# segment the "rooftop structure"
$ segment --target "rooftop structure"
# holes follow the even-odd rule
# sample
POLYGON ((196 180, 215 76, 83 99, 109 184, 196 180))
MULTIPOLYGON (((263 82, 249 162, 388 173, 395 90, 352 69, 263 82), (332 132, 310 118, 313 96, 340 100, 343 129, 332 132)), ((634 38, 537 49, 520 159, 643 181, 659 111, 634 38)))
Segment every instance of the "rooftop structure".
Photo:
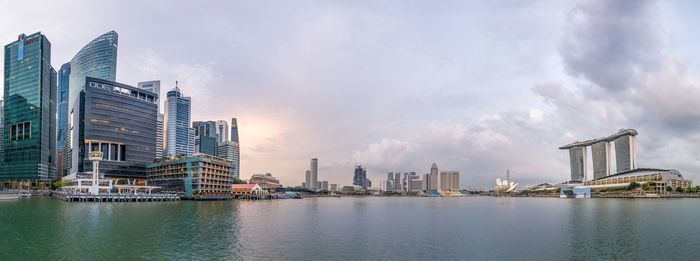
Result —
POLYGON ((636 137, 639 133, 633 129, 622 129, 610 136, 583 141, 577 141, 558 148, 564 150, 569 150, 571 174, 571 181, 580 182, 589 180, 588 171, 588 147, 591 147, 593 171, 593 179, 597 179, 608 176, 612 174, 611 167, 612 146, 610 144, 614 142, 617 172, 632 170, 636 168, 636 137))
POLYGON ((254 184, 258 184, 263 189, 269 190, 273 189, 277 189, 280 185, 280 184, 279 180, 271 175, 271 173, 267 173, 265 174, 253 174, 250 179, 248 183, 254 184))

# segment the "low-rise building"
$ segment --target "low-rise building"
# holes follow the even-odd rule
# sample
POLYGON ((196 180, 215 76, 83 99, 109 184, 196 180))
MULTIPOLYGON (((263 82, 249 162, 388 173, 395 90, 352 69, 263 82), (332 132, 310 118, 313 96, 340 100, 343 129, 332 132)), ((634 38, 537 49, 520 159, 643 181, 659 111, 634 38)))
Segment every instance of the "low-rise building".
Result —
POLYGON ((641 184, 647 183, 653 186, 657 193, 663 194, 667 192, 668 188, 674 191, 678 188, 686 188, 692 186, 692 181, 683 177, 679 171, 671 169, 672 170, 645 168, 639 168, 637 169, 631 170, 585 182, 583 187, 596 188, 619 187, 626 186, 633 182, 641 184))
POLYGON ((233 171, 235 167, 232 161, 205 154, 198 153, 190 157, 182 156, 174 158, 164 158, 157 162, 148 164, 148 179, 149 185, 160 186, 165 191, 175 191, 183 193, 186 198, 213 198, 225 196, 230 196, 234 177, 233 171))
POLYGON ((236 195, 261 195, 266 193, 266 191, 261 188, 258 184, 232 184, 231 187, 231 194, 236 195))
POLYGON ((277 189, 280 185, 280 184, 279 180, 271 175, 271 173, 268 173, 264 174, 253 174, 248 182, 252 184, 257 184, 263 189, 268 190, 277 189))

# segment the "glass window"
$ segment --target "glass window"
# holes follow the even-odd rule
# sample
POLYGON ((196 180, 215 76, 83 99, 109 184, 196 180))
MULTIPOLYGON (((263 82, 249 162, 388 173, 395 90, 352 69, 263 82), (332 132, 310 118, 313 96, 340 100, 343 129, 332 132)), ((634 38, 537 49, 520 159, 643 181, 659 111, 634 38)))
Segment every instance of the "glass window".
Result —
POLYGON ((108 145, 107 143, 104 143, 102 144, 101 145, 100 151, 103 153, 103 160, 107 160, 108 154, 108 145))
POLYGON ((110 144, 111 153, 110 154, 110 160, 115 161, 117 160, 118 153, 117 148, 118 145, 116 144, 110 144))
POLYGON ((97 143, 91 143, 90 146, 90 151, 99 151, 99 144, 97 143))
POLYGON ((120 147, 120 161, 126 161, 126 146, 124 145, 119 145, 120 147))

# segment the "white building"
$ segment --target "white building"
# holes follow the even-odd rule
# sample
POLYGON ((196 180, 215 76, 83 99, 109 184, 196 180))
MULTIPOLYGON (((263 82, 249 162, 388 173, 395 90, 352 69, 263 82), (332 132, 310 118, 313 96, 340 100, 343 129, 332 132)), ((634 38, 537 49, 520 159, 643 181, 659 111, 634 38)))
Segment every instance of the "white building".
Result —
POLYGON ((317 183, 318 185, 318 160, 317 158, 313 158, 310 162, 310 168, 311 176, 310 183, 312 187, 310 189, 314 191, 318 191, 319 189, 317 183))
POLYGON ((229 140, 229 128, 228 123, 224 120, 217 120, 216 123, 216 132, 218 136, 219 140, 218 141, 219 143, 223 143, 229 140))

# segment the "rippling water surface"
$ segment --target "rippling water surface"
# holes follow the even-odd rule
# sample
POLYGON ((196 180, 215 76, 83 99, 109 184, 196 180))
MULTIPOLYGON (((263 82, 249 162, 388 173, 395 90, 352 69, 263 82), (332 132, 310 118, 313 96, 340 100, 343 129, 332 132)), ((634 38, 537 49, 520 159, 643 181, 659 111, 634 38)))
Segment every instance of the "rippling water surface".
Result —
POLYGON ((236 201, 140 203, 68 203, 50 198, 36 197, 17 201, 0 201, 0 260, 26 259, 31 260, 81 259, 94 260, 98 257, 126 260, 257 259, 308 260, 395 260, 416 259, 523 260, 656 259, 665 260, 692 259, 700 256, 700 199, 652 200, 602 199, 575 200, 534 198, 334 198, 264 201, 236 201))

